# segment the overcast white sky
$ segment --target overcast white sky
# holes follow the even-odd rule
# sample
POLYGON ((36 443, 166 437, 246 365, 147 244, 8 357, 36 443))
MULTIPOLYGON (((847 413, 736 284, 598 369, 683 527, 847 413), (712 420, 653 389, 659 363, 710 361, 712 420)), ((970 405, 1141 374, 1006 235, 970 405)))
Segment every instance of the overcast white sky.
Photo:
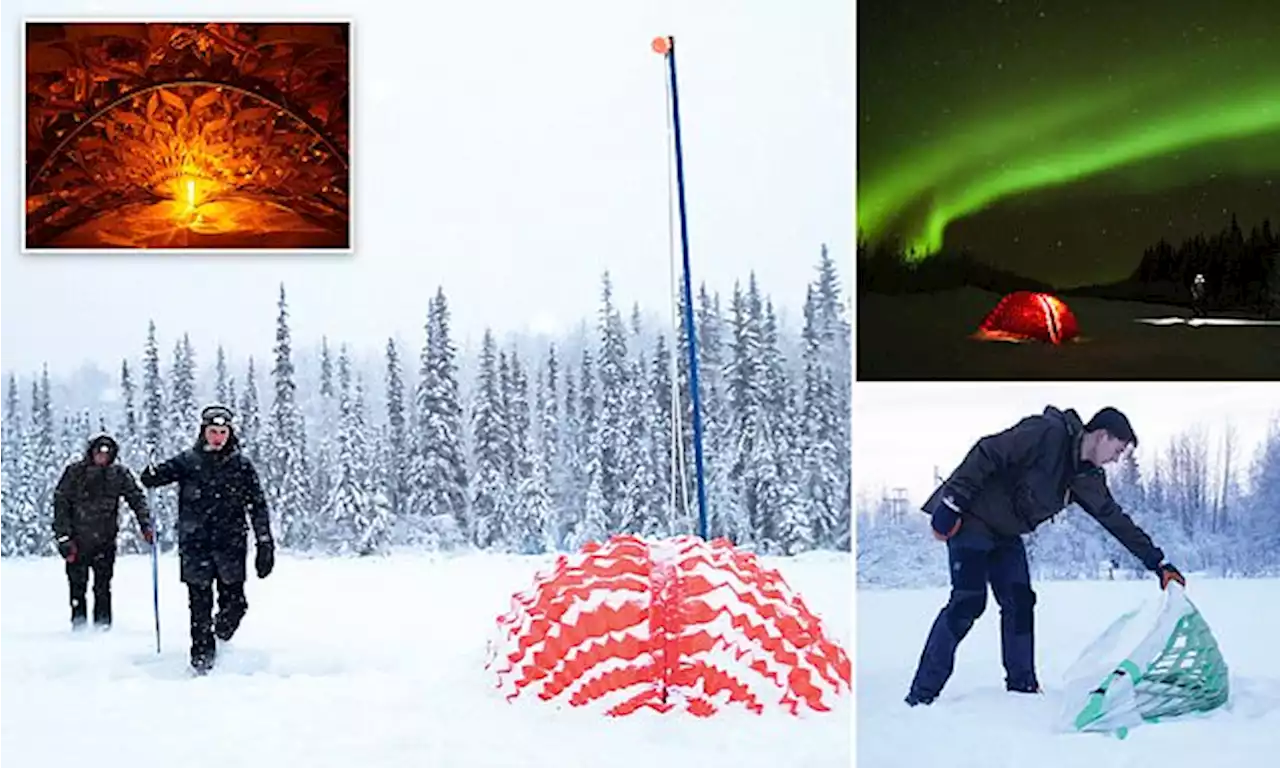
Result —
MULTIPOLYGON (((200 351, 222 341, 240 356, 269 350, 277 283, 288 282, 297 338, 311 342, 323 333, 364 347, 398 332, 418 344, 428 296, 443 283, 465 342, 487 324, 503 330, 573 325, 596 309, 601 271, 612 270, 620 300, 668 314, 666 117, 663 60, 648 47, 656 34, 677 36, 693 276, 725 291, 752 269, 778 302, 797 311, 824 240, 850 275, 852 255, 852 4, 844 0, 609 0, 482 0, 423 4, 389 0, 272 0, 273 16, 353 16, 355 27, 354 209, 356 254, 348 257, 44 256, 20 255, 22 135, 18 110, 10 108, 3 133, 3 368, 29 371, 47 360, 56 372, 89 359, 113 370, 121 356, 139 356, 148 318, 158 321, 164 349, 178 330, 189 330, 200 351)), ((125 3, 5 0, 2 13, 4 41, 20 41, 22 18, 97 14, 191 16, 211 7, 191 0, 135 0, 125 3)), ((19 52, 8 45, 2 63, 4 91, 16 106, 22 81, 19 52)), ((259 0, 224 0, 217 7, 220 18, 256 16, 265 5, 259 0)))
POLYGON ((1075 409, 1086 422, 1099 408, 1111 405, 1128 415, 1140 442, 1136 455, 1140 464, 1155 453, 1163 452, 1173 436, 1201 424, 1210 439, 1211 460, 1215 459, 1225 423, 1234 424, 1239 446, 1250 460, 1275 416, 1280 416, 1280 383, 1127 383, 1091 382, 1064 384, 1021 383, 889 384, 863 382, 854 387, 852 459, 856 486, 878 495, 881 488, 905 487, 913 503, 921 503, 933 489, 934 466, 944 477, 951 472, 978 438, 1007 428, 1024 416, 1041 412, 1046 405, 1075 409))

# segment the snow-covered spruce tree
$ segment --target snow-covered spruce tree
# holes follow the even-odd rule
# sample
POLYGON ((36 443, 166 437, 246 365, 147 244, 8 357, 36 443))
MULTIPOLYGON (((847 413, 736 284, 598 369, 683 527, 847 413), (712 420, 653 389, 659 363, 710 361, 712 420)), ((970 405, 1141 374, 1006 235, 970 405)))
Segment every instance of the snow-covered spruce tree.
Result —
MULTIPOLYGON (((537 411, 538 426, 537 433, 538 444, 546 467, 547 476, 546 480, 550 506, 546 528, 546 551, 563 550, 566 530, 567 487, 569 479, 564 452, 564 425, 562 421, 560 402, 560 372, 555 345, 551 343, 548 347, 545 364, 545 385, 542 390, 542 401, 537 411)), ((538 382, 544 381, 541 373, 538 382)))
POLYGON ((44 553, 44 545, 51 536, 51 532, 40 531, 37 511, 34 505, 32 482, 31 442, 26 432, 16 377, 11 373, 7 382, 3 428, 3 456, 2 507, 3 523, 0 527, 0 545, 4 556, 19 556, 44 553))
POLYGON ((577 550, 589 542, 601 543, 609 537, 607 514, 602 488, 602 474, 600 466, 600 453, 599 446, 600 432, 597 428, 588 434, 585 449, 586 460, 584 470, 585 479, 587 483, 581 520, 577 524, 570 539, 570 550, 577 550))
POLYGON ((171 455, 187 447, 194 441, 199 423, 199 408, 196 397, 196 362, 194 350, 188 334, 184 333, 181 339, 175 344, 172 365, 170 371, 170 390, 172 395, 168 404, 168 431, 167 435, 168 449, 167 454, 171 455))
MULTIPOLYGON (((319 352, 317 386, 311 388, 312 379, 300 372, 298 379, 299 385, 298 409, 301 424, 305 425, 309 416, 313 427, 315 439, 305 443, 308 463, 308 486, 313 500, 306 506, 310 510, 324 510, 332 497, 334 479, 338 473, 336 441, 341 419, 334 375, 334 358, 327 336, 322 336, 319 352)), ((316 545, 324 547, 326 520, 320 519, 314 526, 317 538, 316 545)))
POLYGON ((239 402, 238 425, 239 436, 243 451, 255 464, 261 466, 262 458, 262 432, 260 402, 254 362, 252 355, 248 360, 244 389, 239 402))
MULTIPOLYGON (((542 401, 537 413, 538 423, 537 437, 547 473, 546 481, 550 507, 546 527, 546 551, 560 551, 564 546, 566 529, 565 490, 568 474, 565 466, 563 425, 560 404, 560 372, 554 344, 548 346, 545 368, 545 385, 542 392, 542 401)), ((539 381, 544 381, 540 374, 539 381)))
POLYGON ((228 371, 225 351, 223 345, 219 344, 216 349, 215 368, 215 397, 216 401, 234 409, 235 401, 230 388, 231 383, 228 371))
POLYGON ((406 513, 406 494, 407 488, 406 475, 409 459, 406 438, 406 416, 404 396, 404 377, 398 349, 394 339, 390 337, 387 342, 385 380, 387 421, 384 464, 386 468, 384 487, 394 518, 398 520, 406 513))
MULTIPOLYGON (((700 387, 703 410, 704 476, 707 504, 707 538, 714 539, 729 535, 736 527, 730 518, 737 512, 732 507, 735 503, 730 475, 734 434, 729 429, 729 414, 724 377, 725 366, 724 331, 719 294, 709 295, 704 290, 700 295, 697 334, 699 338, 700 387)), ((687 453, 691 460, 690 466, 696 468, 694 452, 691 445, 687 453)), ((696 486, 690 490, 696 516, 696 486)), ((696 478, 692 472, 689 479, 696 485, 696 478)), ((691 529, 696 531, 696 520, 691 529)))
POLYGON ((512 349, 507 360, 506 377, 502 376, 501 357, 500 362, 500 379, 503 383, 502 410, 506 448, 505 453, 507 498, 504 505, 508 511, 503 518, 506 527, 501 532, 501 539, 516 551, 535 545, 524 540, 531 539, 542 540, 546 514, 533 508, 543 503, 534 497, 535 491, 530 482, 533 472, 533 453, 536 448, 530 434, 531 416, 527 390, 527 377, 517 351, 512 349))
POLYGON ((274 519, 279 521, 280 544, 284 547, 302 549, 308 548, 311 534, 308 504, 311 497, 307 482, 303 426, 296 400, 295 368, 292 359, 292 348, 286 292, 282 283, 279 294, 272 376, 274 393, 263 454, 266 458, 267 494, 274 519))
POLYGON ((802 496, 809 507, 807 516, 813 527, 816 547, 850 549, 852 499, 849 426, 852 372, 851 329, 838 275, 828 249, 823 244, 816 280, 808 286, 804 309, 804 327, 802 333, 803 382, 801 400, 803 476, 801 484, 802 496))
POLYGON ((555 550, 556 544, 552 527, 552 504, 549 487, 550 470, 548 441, 543 438, 543 419, 546 413, 547 389, 542 376, 537 374, 535 389, 535 408, 540 416, 539 430, 528 432, 528 443, 524 452, 528 466, 525 473, 519 479, 516 491, 514 534, 512 541, 516 552, 523 554, 538 554, 555 550))
POLYGON ((234 411, 238 402, 238 396, 235 377, 230 375, 227 380, 226 393, 227 397, 224 403, 234 411))
POLYGON ((672 360, 666 337, 658 333, 649 367, 647 383, 649 391, 646 410, 648 417, 649 450, 654 474, 655 506, 650 523, 653 536, 666 536, 689 532, 681 527, 687 518, 681 483, 681 468, 674 463, 677 452, 675 426, 672 410, 672 360))
POLYGON ((625 520, 625 485, 622 461, 626 442, 626 410, 627 366, 626 329, 613 301, 611 281, 607 271, 602 278, 601 305, 598 321, 598 330, 600 343, 598 373, 600 390, 599 409, 597 418, 600 482, 608 533, 623 532, 636 521, 625 520))
POLYGON ((761 411, 764 421, 756 433, 761 439, 757 453, 758 511, 757 547, 762 552, 794 554, 812 546, 812 533, 800 501, 799 468, 801 464, 795 447, 799 437, 794 392, 780 347, 778 320, 772 301, 766 299, 761 327, 761 411))
POLYGON ((583 427, 580 412, 581 403, 572 365, 563 369, 564 386, 563 407, 563 424, 560 434, 559 452, 562 457, 558 488, 560 527, 559 532, 562 549, 568 549, 573 532, 581 522, 587 488, 583 450, 583 427))
POLYGON ((338 402, 339 415, 336 442, 335 475, 326 509, 325 544, 329 551, 344 554, 369 555, 385 551, 391 524, 390 510, 385 497, 374 487, 370 461, 371 455, 367 439, 362 386, 353 380, 348 352, 344 344, 340 351, 337 366, 337 389, 331 388, 338 402))
POLYGON ((578 550, 585 541, 600 541, 608 535, 608 511, 604 501, 600 462, 599 410, 598 381, 596 375, 595 359, 588 344, 583 347, 580 360, 577 387, 576 417, 578 424, 576 446, 582 502, 575 523, 575 535, 572 540, 571 550, 578 550), (588 537, 588 528, 592 533, 595 538, 588 537))
POLYGON ((337 393, 334 386, 334 369, 332 356, 327 336, 322 336, 321 343, 319 369, 319 393, 322 398, 337 398, 337 393))
POLYGON ((14 547, 17 542, 17 500, 21 492, 20 471, 20 453, 23 449, 23 434, 21 416, 19 412, 20 401, 15 374, 10 373, 7 382, 4 409, 3 430, 0 436, 0 556, 7 557, 15 554, 14 547))
POLYGON ((491 330, 486 329, 482 342, 477 383, 472 411, 473 453, 473 476, 471 508, 474 531, 471 539, 477 547, 486 548, 505 546, 500 536, 509 526, 505 520, 507 491, 504 469, 508 454, 507 438, 502 420, 502 396, 496 344, 491 330))
POLYGON ((47 364, 45 365, 37 382, 33 383, 31 431, 27 449, 31 457, 30 470, 31 506, 28 517, 23 519, 23 528, 30 537, 27 542, 31 554, 48 554, 51 550, 53 493, 64 466, 58 447, 58 437, 51 397, 51 387, 47 364))
MULTIPOLYGON (((120 372, 120 387, 122 399, 121 419, 119 429, 114 431, 120 450, 117 461, 130 470, 136 478, 139 470, 146 462, 145 446, 141 434, 139 415, 136 406, 137 391, 127 359, 122 361, 120 372)), ((143 544, 134 526, 121 525, 117 541, 117 548, 120 553, 130 554, 143 551, 143 544)))
POLYGON ((663 489, 659 488, 653 448, 651 413, 655 410, 651 402, 652 392, 646 369, 646 352, 642 344, 637 343, 635 359, 628 360, 624 377, 623 424, 623 439, 618 449, 619 475, 622 485, 618 532, 657 538, 667 534, 667 521, 663 512, 663 489))
POLYGON ((317 418, 316 427, 316 438, 311 448, 311 462, 310 486, 314 500, 311 508, 323 508, 332 496, 332 482, 337 473, 336 449, 334 443, 340 424, 339 404, 334 384, 334 365, 327 336, 322 336, 320 352, 318 398, 313 402, 307 402, 308 398, 299 404, 299 411, 306 413, 308 405, 312 406, 310 413, 317 418))
POLYGON ((120 459, 131 469, 138 467, 146 460, 141 431, 141 422, 137 409, 137 389, 127 360, 122 360, 120 384, 122 399, 122 409, 120 427, 118 434, 121 451, 120 459))
POLYGON ((438 289, 434 298, 429 302, 425 344, 422 352, 413 409, 414 429, 408 440, 409 467, 407 481, 413 500, 406 513, 411 516, 409 527, 422 531, 425 525, 439 546, 455 546, 473 537, 474 527, 469 517, 467 496, 469 479, 463 443, 463 416, 455 348, 450 337, 450 318, 447 301, 442 289, 438 289))
POLYGON ((808 516, 813 525, 816 547, 833 548, 836 544, 844 495, 841 455, 848 452, 842 444, 836 379, 830 354, 828 318, 815 287, 811 284, 805 301, 803 339, 804 385, 802 418, 805 438, 803 488, 809 508, 808 516))
MULTIPOLYGON (((150 321, 143 356, 141 428, 142 436, 143 466, 153 462, 158 464, 172 456, 167 419, 167 406, 161 370, 157 331, 154 321, 150 321)), ((174 493, 161 491, 149 493, 149 502, 159 548, 166 552, 176 546, 176 497, 174 493)))
POLYGON ((528 478, 532 472, 531 448, 530 435, 533 420, 529 398, 529 383, 525 365, 520 357, 517 349, 513 347, 510 352, 509 359, 510 376, 509 387, 505 397, 512 458, 513 476, 517 482, 528 478))
POLYGON ((391 535, 395 527, 395 520, 390 501, 378 480, 378 469, 375 462, 373 447, 368 439, 369 429, 363 376, 356 376, 351 416, 354 431, 358 441, 354 452, 360 467, 364 468, 360 477, 367 503, 357 527, 357 553, 362 555, 385 554, 392 543, 391 535))
POLYGON ((731 308, 731 346, 726 379, 728 410, 727 428, 732 437, 729 465, 729 479, 732 489, 732 501, 723 512, 717 533, 744 547, 755 548, 763 525, 760 497, 762 476, 768 458, 765 446, 767 425, 764 410, 761 340, 761 302, 753 273, 748 294, 744 295, 739 284, 735 284, 731 308))

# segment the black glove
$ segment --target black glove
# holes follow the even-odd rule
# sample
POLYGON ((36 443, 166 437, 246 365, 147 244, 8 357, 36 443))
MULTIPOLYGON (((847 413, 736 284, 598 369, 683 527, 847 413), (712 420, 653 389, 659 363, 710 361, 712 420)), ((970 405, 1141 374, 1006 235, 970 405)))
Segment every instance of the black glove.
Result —
POLYGON ((961 525, 960 502, 951 494, 945 492, 940 502, 935 505, 931 512, 931 525, 935 538, 944 541, 954 536, 958 531, 961 525))
POLYGON ((68 536, 58 537, 56 544, 60 556, 69 563, 75 561, 77 554, 77 547, 75 542, 68 536))
POLYGON ((1186 586, 1185 578, 1176 567, 1168 563, 1164 563, 1157 567, 1156 572, 1160 579, 1161 587, 1162 590, 1167 588, 1171 582, 1177 582, 1182 588, 1186 586))
POLYGON ((260 579, 265 578, 270 574, 274 566, 274 544, 271 540, 257 543, 255 558, 255 567, 257 574, 260 579))

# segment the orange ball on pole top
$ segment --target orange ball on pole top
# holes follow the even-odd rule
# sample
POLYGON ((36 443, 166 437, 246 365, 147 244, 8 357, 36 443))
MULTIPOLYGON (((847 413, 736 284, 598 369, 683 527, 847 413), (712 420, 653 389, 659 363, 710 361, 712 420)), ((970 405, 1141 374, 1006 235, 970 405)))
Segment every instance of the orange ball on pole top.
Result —
POLYGON ((654 37, 652 44, 652 49, 657 53, 663 55, 667 54, 670 49, 670 41, 668 37, 664 36, 654 37))

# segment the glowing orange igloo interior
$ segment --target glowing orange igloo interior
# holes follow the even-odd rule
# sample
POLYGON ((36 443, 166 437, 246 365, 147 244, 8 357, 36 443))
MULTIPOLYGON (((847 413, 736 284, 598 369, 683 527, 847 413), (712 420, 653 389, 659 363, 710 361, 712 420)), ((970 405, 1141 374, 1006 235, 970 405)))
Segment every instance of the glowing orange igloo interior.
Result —
POLYGON ((846 652, 825 636, 821 622, 776 571, 763 568, 754 555, 736 550, 728 541, 683 537, 653 542, 630 536, 617 536, 602 545, 589 544, 575 555, 560 555, 551 571, 537 574, 533 587, 512 597, 512 610, 497 618, 498 634, 490 646, 487 668, 496 669, 499 687, 510 701, 527 691, 546 701, 567 701, 574 706, 593 706, 614 717, 648 709, 666 712, 681 708, 697 716, 708 716, 731 704, 759 713, 774 705, 797 715, 802 708, 824 712, 851 687, 851 664, 846 652))
POLYGON ((26 247, 31 249, 208 248, 347 248, 350 244, 349 185, 350 82, 349 27, 346 23, 118 22, 32 22, 26 26, 26 247))
POLYGON ((1078 323, 1073 313, 1063 301, 1047 293, 1020 291, 1006 295, 984 319, 974 337, 983 340, 1021 342, 1038 341, 1054 344, 1061 344, 1077 337, 1079 333, 1078 323))

